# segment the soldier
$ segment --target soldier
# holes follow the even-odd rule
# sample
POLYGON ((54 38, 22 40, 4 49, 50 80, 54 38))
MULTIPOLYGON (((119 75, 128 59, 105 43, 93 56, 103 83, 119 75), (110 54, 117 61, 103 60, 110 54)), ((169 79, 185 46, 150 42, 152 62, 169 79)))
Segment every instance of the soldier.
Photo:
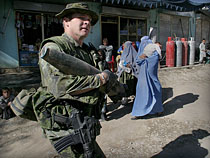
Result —
MULTIPOLYGON (((117 85, 113 83, 118 83, 116 75, 107 70, 94 74, 90 74, 84 71, 71 70, 76 72, 74 74, 67 73, 71 67, 64 69, 66 70, 61 70, 59 66, 63 68, 61 63, 56 58, 54 64, 50 64, 50 60, 45 59, 49 50, 56 52, 61 52, 57 54, 66 55, 66 57, 75 57, 75 60, 79 59, 93 66, 96 66, 89 46, 82 42, 88 35, 91 29, 91 26, 95 25, 98 20, 98 15, 89 9, 87 3, 82 2, 80 3, 71 3, 67 5, 65 9, 60 12, 56 16, 63 19, 64 34, 61 36, 52 37, 44 40, 41 44, 40 49, 39 65, 40 67, 42 87, 39 88, 37 92, 33 97, 34 110, 38 121, 47 137, 51 142, 62 157, 89 157, 94 158, 96 157, 101 158, 105 157, 102 151, 95 140, 96 136, 99 135, 100 129, 101 127, 99 121, 102 107, 105 101, 105 94, 112 90, 117 85)), ((73 66, 81 69, 81 65, 78 64, 73 66)), ((63 61, 68 59, 63 57, 63 61)))

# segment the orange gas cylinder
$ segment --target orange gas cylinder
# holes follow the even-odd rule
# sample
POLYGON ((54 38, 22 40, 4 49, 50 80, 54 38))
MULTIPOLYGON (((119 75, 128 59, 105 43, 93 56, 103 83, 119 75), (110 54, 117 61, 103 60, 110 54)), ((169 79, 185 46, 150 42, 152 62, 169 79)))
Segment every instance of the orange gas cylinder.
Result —
POLYGON ((169 38, 168 36, 168 41, 166 43, 166 66, 169 67, 174 67, 175 63, 175 43, 170 36, 169 38))
POLYGON ((187 65, 188 59, 188 43, 186 39, 185 38, 181 38, 182 44, 182 64, 183 66, 187 65))

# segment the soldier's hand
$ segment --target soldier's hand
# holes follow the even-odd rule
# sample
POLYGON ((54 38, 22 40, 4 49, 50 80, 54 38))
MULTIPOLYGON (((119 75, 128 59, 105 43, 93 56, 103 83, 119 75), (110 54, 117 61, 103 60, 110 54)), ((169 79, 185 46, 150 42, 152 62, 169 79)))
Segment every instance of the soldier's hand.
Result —
POLYGON ((116 75, 110 71, 108 70, 104 70, 102 73, 98 74, 100 78, 100 80, 102 84, 106 84, 108 82, 113 82, 111 81, 115 82, 117 79, 117 75, 116 75))
POLYGON ((108 70, 104 70, 102 73, 98 74, 100 77, 100 79, 103 84, 105 88, 105 93, 110 97, 112 101, 117 102, 117 101, 123 99, 121 98, 126 96, 126 85, 120 83, 117 79, 117 75, 116 75, 112 72, 108 70))

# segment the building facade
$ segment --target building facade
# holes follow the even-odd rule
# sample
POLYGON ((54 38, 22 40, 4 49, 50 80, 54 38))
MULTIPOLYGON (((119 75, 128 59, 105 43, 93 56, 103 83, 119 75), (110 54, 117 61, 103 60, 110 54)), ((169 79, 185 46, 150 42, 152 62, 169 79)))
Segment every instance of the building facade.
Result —
MULTIPOLYGON (((158 29, 157 36, 157 40, 163 44, 163 51, 165 51, 166 43, 168 36, 184 38, 194 37, 196 41, 196 48, 204 37, 208 43, 210 40, 210 17, 202 12, 197 13, 193 11, 187 12, 174 11, 169 9, 159 8, 151 8, 147 6, 136 7, 135 4, 130 5, 129 7, 122 3, 117 4, 103 3, 92 1, 88 1, 92 10, 98 13, 100 17, 98 22, 93 28, 89 36, 85 41, 86 43, 90 42, 97 48, 102 43, 102 39, 106 37, 114 47, 114 55, 117 50, 124 41, 140 41, 141 37, 147 35, 150 27, 154 27, 158 29)), ((0 68, 34 67, 37 67, 39 44, 44 39, 52 36, 61 35, 63 31, 62 22, 61 20, 56 18, 55 14, 62 10, 65 6, 65 4, 72 2, 76 2, 78 1, 64 0, 34 0, 28 1, 4 0, 0 0, 0 24, 1 28, 0 33, 0 68)))

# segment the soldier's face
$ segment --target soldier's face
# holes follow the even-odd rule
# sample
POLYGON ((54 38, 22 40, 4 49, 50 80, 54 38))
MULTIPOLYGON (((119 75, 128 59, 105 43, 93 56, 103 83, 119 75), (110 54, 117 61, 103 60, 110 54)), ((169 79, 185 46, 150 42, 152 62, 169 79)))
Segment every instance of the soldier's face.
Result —
POLYGON ((87 14, 74 13, 69 20, 68 22, 67 20, 67 26, 68 26, 67 30, 73 38, 75 37, 79 38, 83 38, 87 37, 90 31, 91 25, 91 20, 92 20, 90 16, 86 15, 87 14))

